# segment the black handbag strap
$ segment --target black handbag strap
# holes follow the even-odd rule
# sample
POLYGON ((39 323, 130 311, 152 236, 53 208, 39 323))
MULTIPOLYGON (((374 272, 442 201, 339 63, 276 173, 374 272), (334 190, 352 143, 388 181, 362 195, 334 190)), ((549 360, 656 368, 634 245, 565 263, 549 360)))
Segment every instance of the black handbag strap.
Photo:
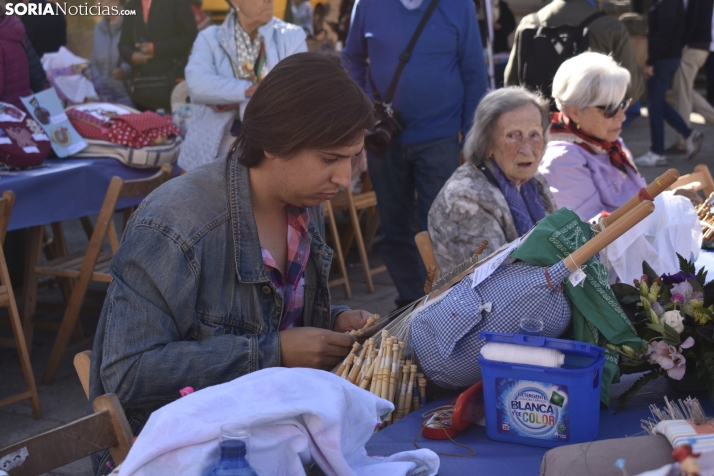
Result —
POLYGON ((374 97, 380 102, 387 104, 391 104, 396 88, 397 84, 405 66, 410 59, 413 49, 426 24, 436 7, 439 0, 432 0, 429 5, 407 46, 400 56, 398 64, 387 91, 384 101, 382 101, 373 79, 370 71, 368 75, 372 88, 374 97))

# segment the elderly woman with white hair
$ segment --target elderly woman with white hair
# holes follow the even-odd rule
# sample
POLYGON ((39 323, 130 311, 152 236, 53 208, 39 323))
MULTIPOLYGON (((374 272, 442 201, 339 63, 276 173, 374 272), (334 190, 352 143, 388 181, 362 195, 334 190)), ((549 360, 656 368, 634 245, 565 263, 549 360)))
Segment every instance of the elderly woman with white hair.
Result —
MULTIPOLYGON (((538 171, 546 178, 558 206, 571 208, 584 220, 589 220, 603 212, 612 212, 640 191, 647 184, 638 171, 631 154, 620 137, 626 110, 632 99, 625 96, 631 79, 629 71, 616 63, 612 57, 593 52, 585 52, 564 62, 554 76, 552 92, 559 113, 554 114, 550 132, 550 139, 538 171)), ((687 188, 676 192, 693 200, 698 200, 698 196, 687 188)))
POLYGON ((464 146, 465 163, 452 174, 433 202, 428 217, 428 230, 440 269, 447 271, 474 254, 482 239, 488 240, 487 252, 491 252, 524 234, 538 221, 557 208, 544 178, 537 172, 546 142, 550 120, 548 102, 540 96, 520 87, 509 87, 490 92, 481 101, 476 111, 473 125, 467 135, 464 146))
MULTIPOLYGON (((564 62, 554 76, 552 94, 560 113, 554 114, 550 132, 550 139, 538 171, 546 178, 558 207, 571 207, 585 222, 595 219, 605 212, 611 212, 639 193, 647 183, 638 171, 631 154, 620 137, 626 110, 631 101, 626 95, 630 79, 630 72, 619 65, 609 56, 593 52, 585 52, 564 62)), ((700 203, 701 199, 693 188, 686 186, 673 191, 677 198, 665 193, 656 199, 656 212, 606 248, 601 258, 611 270, 611 281, 619 278, 626 282, 641 275, 642 260, 646 260, 658 272, 672 273, 678 270, 677 253, 688 258, 692 253, 696 257, 701 244, 701 230, 696 212, 689 201, 700 203)))

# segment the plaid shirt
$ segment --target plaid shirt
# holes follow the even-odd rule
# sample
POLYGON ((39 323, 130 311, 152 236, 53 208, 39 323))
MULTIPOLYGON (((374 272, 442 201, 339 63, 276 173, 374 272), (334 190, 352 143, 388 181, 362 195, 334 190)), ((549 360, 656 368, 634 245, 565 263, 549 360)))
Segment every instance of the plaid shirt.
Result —
POLYGON ((302 325, 302 315, 304 300, 304 274, 310 251, 307 235, 309 216, 306 209, 288 205, 287 210, 288 227, 287 232, 287 273, 284 277, 269 251, 261 247, 262 257, 266 270, 270 275, 272 282, 283 296, 283 312, 281 318, 280 331, 293 327, 298 327, 302 325))

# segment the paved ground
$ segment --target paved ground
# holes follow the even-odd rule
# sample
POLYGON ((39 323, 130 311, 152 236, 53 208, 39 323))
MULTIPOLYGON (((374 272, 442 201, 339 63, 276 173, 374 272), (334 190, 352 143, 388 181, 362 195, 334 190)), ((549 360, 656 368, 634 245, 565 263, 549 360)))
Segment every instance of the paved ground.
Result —
MULTIPOLYGON (((47 332, 37 332, 33 348, 32 361, 44 415, 38 420, 33 419, 28 401, 22 402, 0 409, 0 448, 82 417, 87 413, 87 401, 73 368, 71 355, 65 357, 54 385, 50 386, 39 384, 53 343, 54 334, 47 332)), ((346 301, 341 288, 333 288, 333 299, 335 303, 345 303, 354 308, 361 308, 384 315, 394 309, 395 290, 391 280, 386 273, 375 276, 375 293, 367 293, 358 259, 354 253, 347 257, 354 299, 346 301)), ((18 358, 13 350, 0 348, 0 398, 21 391, 24 385, 18 358)), ((689 173, 697 163, 705 163, 714 171, 714 129, 709 126, 694 124, 705 133, 704 145, 698 156, 693 161, 681 161, 670 164, 683 173, 689 173)), ((636 120, 623 131, 623 138, 636 156, 646 152, 649 146, 648 120, 643 117, 636 120)), ((38 311, 38 320, 60 320, 62 299, 57 288, 43 288, 39 301, 55 305, 54 309, 46 306, 38 311)), ((50 474, 80 476, 92 474, 89 462, 85 459, 50 474)), ((70 246, 82 246, 85 242, 79 223, 67 223, 66 232, 70 246)), ((642 169, 643 174, 649 181, 664 171, 667 167, 642 169)), ((96 319, 89 316, 84 321, 87 329, 91 329, 96 319)), ((671 144, 674 139, 673 131, 667 130, 667 145, 671 144)), ((376 266, 380 261, 378 253, 374 252, 371 258, 376 266)), ((101 300, 96 299, 90 303, 96 307, 101 305, 101 300)), ((9 335, 7 328, 1 328, 0 334, 9 335)), ((692 120, 702 122, 696 116, 692 120)))

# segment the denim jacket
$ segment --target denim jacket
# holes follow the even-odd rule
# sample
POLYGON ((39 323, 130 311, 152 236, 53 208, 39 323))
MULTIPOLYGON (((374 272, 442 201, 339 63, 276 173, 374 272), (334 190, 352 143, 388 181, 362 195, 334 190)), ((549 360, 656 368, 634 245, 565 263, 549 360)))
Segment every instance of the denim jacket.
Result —
MULTIPOLYGON (((168 182, 154 192, 141 204, 128 223, 120 247, 111 264, 112 281, 103 307, 94 343, 90 373, 90 402, 103 393, 116 393, 136 431, 143 424, 151 411, 179 397, 179 390, 190 385, 196 390, 229 381, 256 370, 281 364, 278 330, 283 308, 283 300, 264 268, 258 234, 252 209, 247 169, 234 158, 225 157, 168 182)), ((305 271, 304 326, 332 329, 336 315, 347 307, 331 307, 328 283, 332 251, 324 242, 324 221, 320 205, 309 210, 308 238, 310 245, 310 258, 305 271)))

